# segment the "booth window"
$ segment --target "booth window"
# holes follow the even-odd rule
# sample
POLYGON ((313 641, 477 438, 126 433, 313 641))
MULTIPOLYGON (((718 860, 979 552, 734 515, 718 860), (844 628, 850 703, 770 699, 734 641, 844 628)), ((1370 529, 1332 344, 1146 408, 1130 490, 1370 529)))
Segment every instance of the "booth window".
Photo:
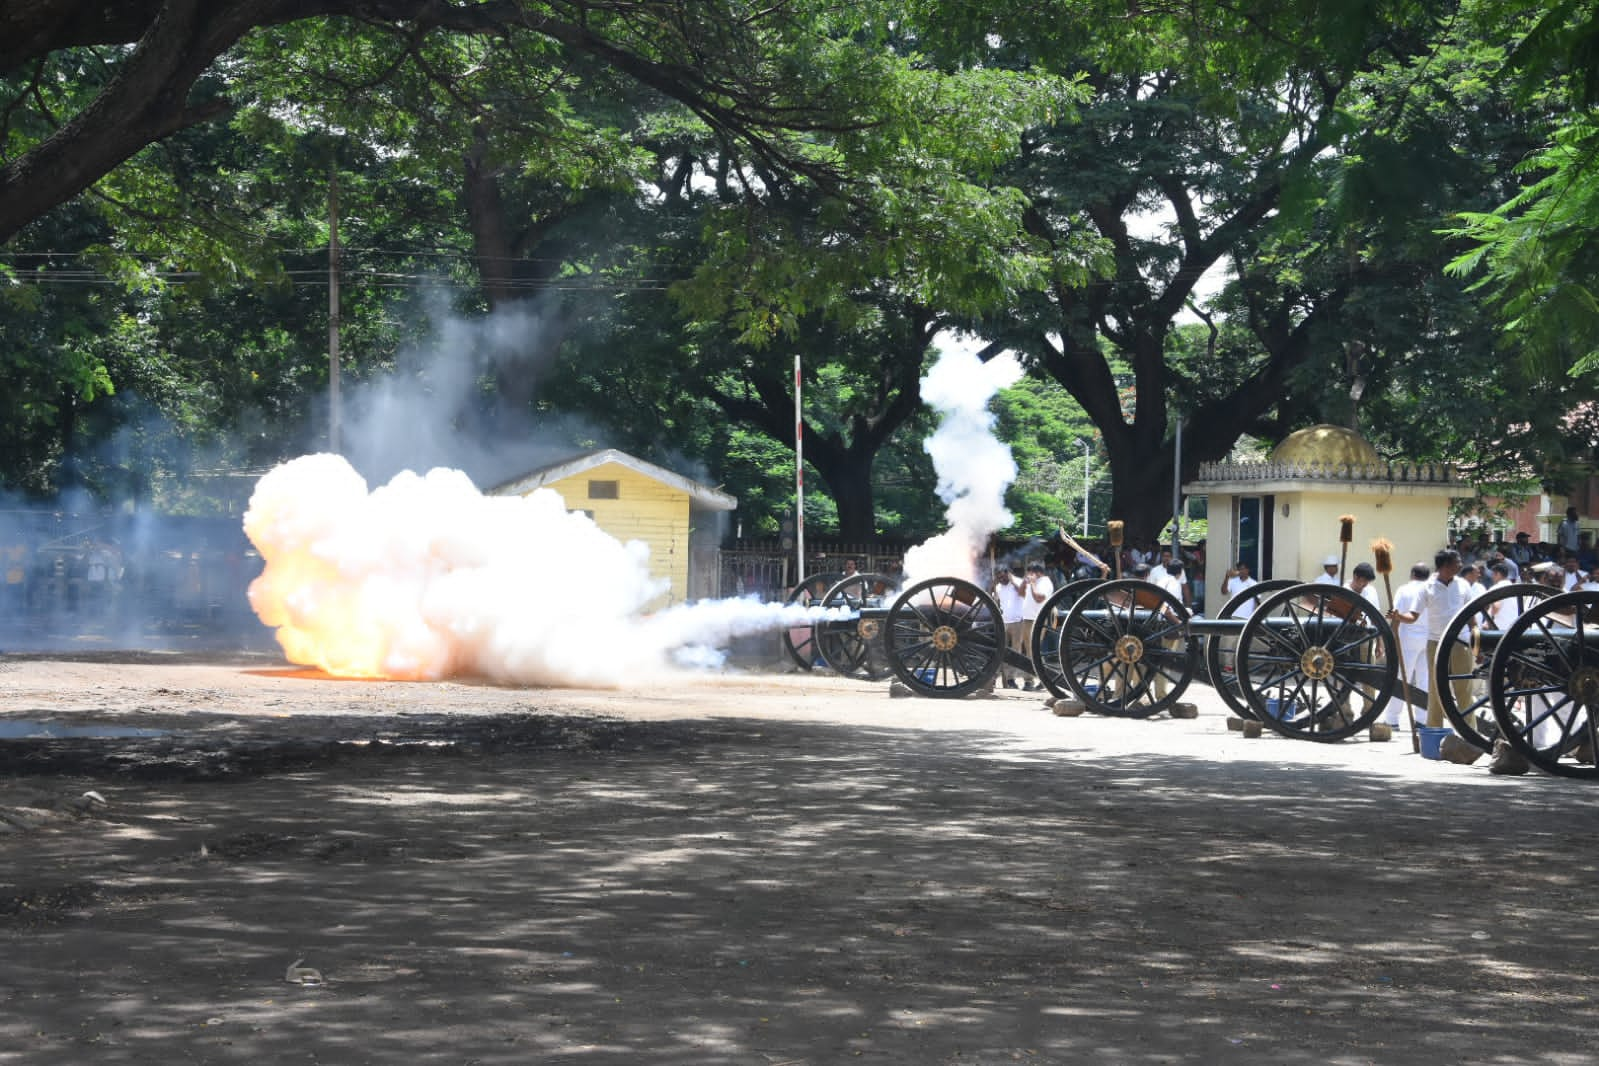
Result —
POLYGON ((612 500, 619 499, 619 480, 589 480, 588 485, 588 499, 603 499, 612 500))

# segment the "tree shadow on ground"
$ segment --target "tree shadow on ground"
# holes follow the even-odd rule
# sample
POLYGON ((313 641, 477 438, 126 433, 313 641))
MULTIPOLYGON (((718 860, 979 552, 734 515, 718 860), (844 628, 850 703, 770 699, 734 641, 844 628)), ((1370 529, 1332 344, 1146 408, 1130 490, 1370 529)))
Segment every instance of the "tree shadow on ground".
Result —
POLYGON ((1589 920, 1599 860, 1588 843, 1599 795, 1576 782, 1536 777, 1492 782, 1410 781, 1329 766, 1237 764, 1185 757, 1059 757, 1004 736, 727 720, 690 723, 599 723, 586 741, 568 724, 565 744, 379 744, 341 737, 338 758, 305 757, 205 780, 104 771, 51 781, 60 790, 99 788, 110 805, 63 828, 1 838, 0 927, 8 959, 0 992, 0 1062, 736 1063, 930 1062, 1549 1063, 1586 1061, 1598 1019, 1592 980, 1599 934, 1589 920), (321 985, 285 982, 295 960, 322 973, 321 985))

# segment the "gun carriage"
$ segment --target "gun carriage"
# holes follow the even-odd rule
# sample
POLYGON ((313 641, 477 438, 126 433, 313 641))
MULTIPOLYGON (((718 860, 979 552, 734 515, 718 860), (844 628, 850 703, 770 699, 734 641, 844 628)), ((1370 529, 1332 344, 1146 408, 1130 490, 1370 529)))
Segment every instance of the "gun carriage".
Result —
POLYGON ((1464 606, 1444 629, 1431 670, 1438 681, 1439 701, 1456 734, 1486 752, 1502 737, 1531 764, 1552 775, 1599 780, 1594 754, 1599 741, 1599 591, 1558 592, 1538 584, 1513 584, 1493 588, 1464 606), (1462 643, 1471 654, 1457 658, 1450 653, 1462 643))
MULTIPOLYGON (((986 590, 959 578, 935 578, 901 590, 892 574, 822 574, 810 578, 790 599, 835 608, 842 617, 785 633, 785 647, 803 668, 822 662, 841 674, 878 679, 892 675, 920 696, 960 698, 989 687, 1005 663, 1034 677, 1054 697, 1076 699, 1088 712, 1142 719, 1172 708, 1194 680, 1208 679, 1230 710, 1288 737, 1331 742, 1357 734, 1371 726, 1391 697, 1426 706, 1425 689, 1398 675, 1398 644, 1384 615, 1362 596, 1334 584, 1265 581, 1223 604, 1213 617, 1196 617, 1167 592, 1143 580, 1090 580, 1065 583, 1042 606, 1025 656, 1007 648, 1000 606, 986 590)), ((1459 737, 1485 752, 1501 737, 1532 765, 1554 775, 1599 780, 1599 591, 1556 592, 1542 585, 1519 583, 1493 589, 1474 599, 1445 626, 1431 669, 1445 716, 1459 737), (1463 644, 1469 656, 1450 654, 1463 644)))
POLYGON ((1033 675, 1054 697, 1078 699, 1087 710, 1116 717, 1146 718, 1173 707, 1205 664, 1224 701, 1243 717, 1256 719, 1287 737, 1333 742, 1362 731, 1375 720, 1397 683, 1397 646, 1385 617, 1358 593, 1328 584, 1272 583, 1250 591, 1263 597, 1256 612, 1241 618, 1241 602, 1228 604, 1216 619, 1198 618, 1166 591, 1143 580, 1077 581, 1062 586, 1041 607, 1027 656, 1007 648, 999 603, 981 587, 960 578, 934 578, 897 591, 884 575, 854 575, 808 601, 847 609, 852 617, 815 623, 808 637, 786 639, 792 654, 813 654, 839 673, 878 678, 891 673, 918 695, 958 699, 988 687, 1004 664, 1033 675))

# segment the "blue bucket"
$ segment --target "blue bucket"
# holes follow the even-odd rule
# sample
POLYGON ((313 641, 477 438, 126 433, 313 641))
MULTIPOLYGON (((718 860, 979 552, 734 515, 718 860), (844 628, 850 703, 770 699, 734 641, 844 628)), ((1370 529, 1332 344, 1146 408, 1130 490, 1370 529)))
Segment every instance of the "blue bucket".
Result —
POLYGON ((1081 686, 1085 695, 1091 698, 1097 697, 1100 690, 1100 686, 1098 682, 1090 680, 1081 682, 1081 686))
POLYGON ((1452 729, 1447 727, 1431 727, 1423 725, 1416 726, 1419 737, 1420 753, 1424 759, 1435 760, 1441 760, 1441 745, 1444 739, 1452 734, 1452 729))
POLYGON ((924 684, 930 686, 935 686, 937 683, 937 676, 938 672, 937 668, 923 668, 915 671, 916 678, 924 684))
POLYGON ((1267 698, 1265 702, 1267 714, 1272 718, 1279 720, 1292 720, 1297 714, 1297 706, 1291 701, 1285 701, 1274 698, 1267 698))

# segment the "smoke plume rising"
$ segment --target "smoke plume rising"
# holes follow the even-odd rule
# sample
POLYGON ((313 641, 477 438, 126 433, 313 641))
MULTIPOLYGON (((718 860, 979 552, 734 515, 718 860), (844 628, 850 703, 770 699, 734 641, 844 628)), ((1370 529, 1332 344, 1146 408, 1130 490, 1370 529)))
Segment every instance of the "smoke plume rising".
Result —
POLYGON ((993 533, 1010 525, 1013 517, 1004 504, 1004 493, 1018 473, 1008 447, 993 435, 994 416, 988 409, 989 400, 998 389, 1013 383, 1020 369, 1011 361, 983 362, 971 351, 944 351, 921 383, 922 398, 942 414, 938 430, 924 443, 938 475, 937 492, 945 502, 949 530, 907 551, 904 562, 907 584, 938 577, 953 577, 977 581, 977 561, 993 533))

